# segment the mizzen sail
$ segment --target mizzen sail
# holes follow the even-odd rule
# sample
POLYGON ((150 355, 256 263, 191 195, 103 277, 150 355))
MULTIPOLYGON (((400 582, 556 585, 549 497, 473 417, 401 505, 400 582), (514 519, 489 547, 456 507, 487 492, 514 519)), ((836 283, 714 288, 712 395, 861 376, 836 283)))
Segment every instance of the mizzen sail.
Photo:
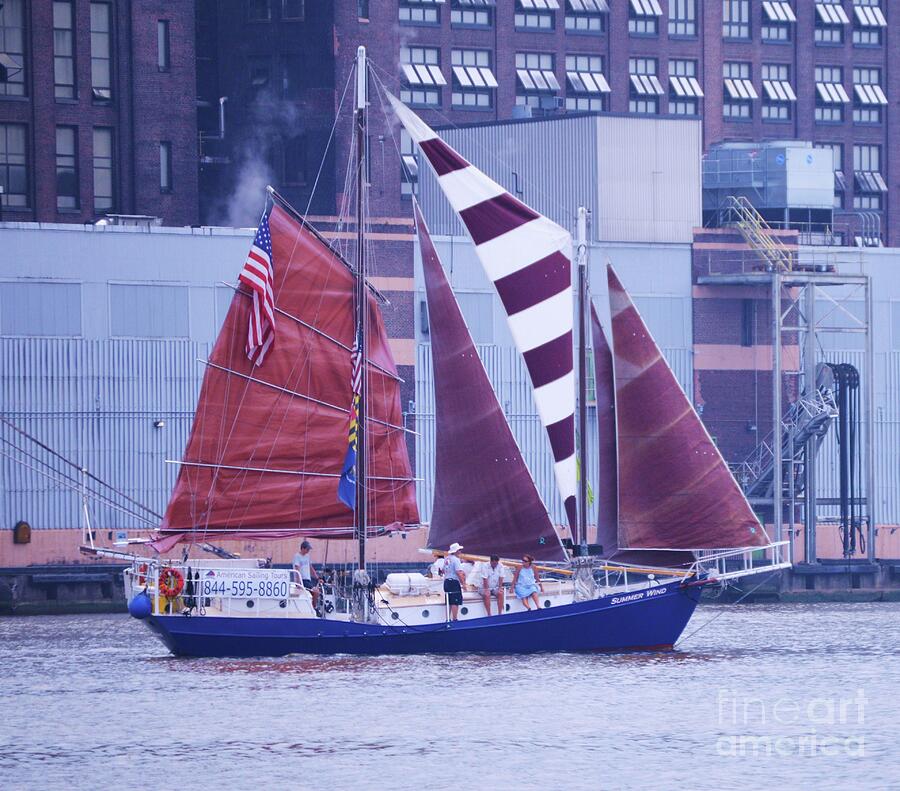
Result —
POLYGON ((763 546, 770 542, 705 428, 681 388, 611 266, 607 267, 615 376, 618 468, 618 538, 620 547, 688 550, 763 546))
MULTIPOLYGON (((269 215, 274 271, 275 320, 278 342, 269 350, 262 365, 255 365, 246 355, 247 329, 253 302, 244 287, 237 290, 207 365, 197 409, 178 478, 161 527, 161 535, 190 540, 198 535, 273 538, 293 534, 352 537, 353 513, 338 497, 338 484, 346 452, 351 400, 351 351, 355 333, 354 300, 355 276, 346 263, 313 230, 277 204, 269 215)), ((369 523, 375 526, 418 523, 414 486, 400 404, 399 380, 375 293, 368 293, 368 358, 369 396, 367 430, 369 459, 369 523)))
POLYGON ((434 503, 428 539, 429 547, 446 548, 454 541, 462 543, 468 553, 517 557, 526 552, 542 560, 565 560, 565 554, 480 359, 417 205, 415 217, 420 241, 429 317, 436 404, 436 450, 434 503))
POLYGON ((534 400, 552 449, 557 483, 572 530, 576 524, 575 387, 573 351, 573 305, 571 283, 572 239, 565 229, 528 207, 458 154, 427 125, 395 97, 389 97, 395 111, 412 140, 416 142, 435 173, 440 186, 467 229, 486 274, 495 287, 504 306, 513 339, 525 360, 533 387, 534 400))

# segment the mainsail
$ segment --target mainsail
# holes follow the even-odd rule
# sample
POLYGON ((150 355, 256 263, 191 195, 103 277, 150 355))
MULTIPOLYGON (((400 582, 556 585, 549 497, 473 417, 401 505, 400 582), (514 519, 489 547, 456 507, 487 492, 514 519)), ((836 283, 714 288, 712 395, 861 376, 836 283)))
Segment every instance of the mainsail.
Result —
POLYGON ((618 546, 633 549, 710 549, 761 546, 770 542, 710 436, 692 407, 611 266, 607 267, 615 378, 618 468, 618 546))
POLYGON ((414 213, 420 241, 429 317, 436 404, 436 449, 434 502, 428 539, 429 547, 444 548, 458 540, 467 552, 517 557, 526 552, 541 560, 565 560, 565 554, 480 359, 417 205, 414 213))
MULTIPOLYGON (((251 297, 242 287, 236 293, 207 364, 197 409, 178 478, 160 532, 171 539, 192 540, 198 535, 274 538, 292 534, 351 537, 354 515, 338 498, 338 482, 346 453, 351 392, 351 349, 355 333, 354 308, 355 275, 343 259, 312 229, 276 203, 269 215, 275 274, 274 286, 278 340, 259 367, 252 364, 245 351, 251 297)), ((399 380, 376 296, 368 292, 368 388, 367 423, 369 525, 417 524, 418 514, 400 403, 399 380)))
POLYGON ((528 207, 458 154, 427 125, 395 97, 389 97, 395 111, 412 140, 416 142, 435 173, 440 187, 468 230, 486 274, 495 287, 504 306, 513 339, 525 360, 533 386, 534 400, 553 453, 557 483, 572 530, 576 526, 575 385, 573 354, 573 305, 571 283, 572 240, 568 231, 528 207))

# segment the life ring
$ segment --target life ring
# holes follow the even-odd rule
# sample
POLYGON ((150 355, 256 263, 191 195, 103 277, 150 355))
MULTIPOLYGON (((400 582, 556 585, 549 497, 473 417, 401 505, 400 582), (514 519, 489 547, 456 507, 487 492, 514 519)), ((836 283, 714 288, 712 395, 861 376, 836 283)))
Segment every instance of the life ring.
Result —
POLYGON ((138 568, 138 585, 140 586, 145 584, 145 575, 147 571, 147 563, 142 563, 138 568))
POLYGON ((175 568, 168 567, 160 570, 158 588, 161 595, 168 599, 174 599, 181 593, 184 587, 184 577, 181 571, 175 568))

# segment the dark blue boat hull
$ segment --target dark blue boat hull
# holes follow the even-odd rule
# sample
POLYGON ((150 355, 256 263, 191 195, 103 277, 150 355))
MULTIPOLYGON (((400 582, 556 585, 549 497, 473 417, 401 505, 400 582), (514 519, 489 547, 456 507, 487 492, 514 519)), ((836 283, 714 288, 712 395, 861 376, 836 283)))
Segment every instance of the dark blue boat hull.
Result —
POLYGON ((146 621, 173 653, 180 656, 223 657, 281 656, 291 654, 346 654, 363 655, 473 652, 508 654, 554 651, 621 651, 670 649, 684 630, 700 598, 700 589, 675 582, 645 590, 541 610, 416 627, 386 626, 316 619, 201 617, 176 615, 150 616, 146 621))

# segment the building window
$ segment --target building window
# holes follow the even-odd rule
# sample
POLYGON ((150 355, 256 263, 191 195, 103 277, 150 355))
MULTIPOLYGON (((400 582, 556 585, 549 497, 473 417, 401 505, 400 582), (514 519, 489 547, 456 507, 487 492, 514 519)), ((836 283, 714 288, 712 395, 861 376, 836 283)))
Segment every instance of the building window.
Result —
POLYGON ((555 26, 555 10, 559 8, 558 0, 516 0, 516 11, 514 17, 515 27, 519 30, 542 31, 552 31, 555 26))
POLYGON ((4 189, 1 198, 4 208, 27 208, 29 204, 28 195, 29 182, 26 152, 26 126, 19 124, 0 123, 0 185, 4 189))
POLYGON ((0 96, 25 96, 26 74, 24 14, 24 0, 5 0, 0 8, 0 53, 6 54, 15 66, 7 66, 8 71, 6 80, 0 81, 0 96))
POLYGON ((412 24, 419 24, 436 25, 440 23, 440 17, 439 8, 437 4, 420 0, 400 0, 398 11, 398 18, 401 23, 412 24))
POLYGON ((418 163, 416 146, 404 128, 400 130, 401 182, 401 196, 408 199, 417 194, 418 178, 418 163))
POLYGON ((723 34, 724 38, 750 39, 750 5, 749 0, 723 0, 723 34))
POLYGON ((790 121, 792 104, 796 101, 796 96, 790 82, 790 69, 788 65, 782 64, 762 64, 762 83, 764 94, 764 100, 762 104, 762 119, 772 121, 790 121))
POLYGON ((160 191, 163 193, 171 193, 173 190, 173 173, 172 150, 172 143, 167 141, 162 141, 159 145, 160 185, 160 191))
POLYGON ((281 11, 281 18, 287 20, 305 20, 305 0, 282 0, 281 11))
POLYGON ((853 68, 854 97, 853 121, 857 123, 876 124, 882 122, 882 107, 887 105, 888 101, 881 85, 881 69, 872 67, 853 68))
POLYGON ((56 98, 71 99, 76 98, 74 28, 73 11, 72 3, 68 0, 53 0, 54 79, 54 94, 56 98))
POLYGON ((651 36, 658 36, 658 20, 662 13, 658 0, 630 0, 629 8, 628 27, 629 33, 634 35, 651 36))
MULTIPOLYGON (((473 7, 471 0, 453 0, 453 6, 451 10, 451 26, 489 28, 492 24, 492 9, 488 7, 473 7)), ((476 5, 485 6, 493 5, 492 0, 476 5)))
POLYGON ((106 2, 92 2, 90 6, 91 22, 91 60, 92 92, 94 101, 109 101, 112 96, 112 77, 111 58, 112 54, 111 35, 111 5, 106 2))
POLYGON ((657 76, 657 60, 652 58, 629 58, 630 89, 629 94, 629 112, 639 114, 659 114, 659 98, 664 92, 657 76))
POLYGON ((112 129, 106 128, 94 128, 93 133, 93 181, 94 209, 95 213, 108 212, 114 208, 113 189, 113 144, 112 129))
POLYGON ((880 210, 882 206, 882 195, 888 191, 886 183, 881 173, 881 149, 880 145, 862 144, 853 144, 854 192, 853 207, 857 209, 870 210, 880 210))
POLYGON ((307 141, 305 135, 298 135, 284 141, 282 149, 282 178, 284 183, 290 185, 305 185, 307 181, 307 141))
POLYGON ((609 9, 607 0, 568 0, 568 9, 565 16, 565 29, 567 33, 587 34, 600 35, 605 31, 606 15, 609 9))
POLYGON ((294 100, 300 98, 302 81, 304 73, 304 59, 302 55, 294 54, 284 54, 281 59, 281 66, 282 70, 281 79, 281 93, 283 99, 294 100))
POLYGON ((451 61, 454 85, 452 95, 452 106, 462 109, 488 109, 492 107, 494 90, 498 84, 491 69, 491 50, 452 50, 451 61))
POLYGON ((854 45, 865 46, 879 46, 882 42, 882 28, 887 27, 887 22, 880 5, 880 0, 853 0, 855 16, 852 39, 854 45))
POLYGON ((814 143, 814 148, 825 149, 830 149, 832 152, 833 165, 835 181, 834 208, 843 208, 844 204, 844 196, 846 185, 843 170, 843 144, 823 142, 825 143, 814 143))
POLYGON ((607 110, 607 98, 610 92, 610 88, 603 72, 603 57, 596 55, 566 55, 566 73, 568 86, 565 104, 566 110, 579 111, 600 112, 607 110))
POLYGON ((357 14, 359 19, 369 20, 369 0, 357 0, 357 14))
POLYGON ((61 126, 56 128, 56 162, 57 210, 72 210, 79 208, 79 189, 77 169, 77 133, 75 127, 61 126))
POLYGON ((555 95, 561 88, 555 74, 554 54, 548 53, 516 53, 516 64, 517 84, 516 105, 525 106, 553 111, 559 104, 555 95))
POLYGON ((405 85, 401 90, 401 100, 408 104, 427 107, 441 105, 441 87, 447 84, 440 68, 440 52, 439 48, 421 47, 404 47, 400 50, 400 66, 405 79, 405 85))
POLYGON ((170 41, 170 24, 168 20, 158 20, 157 25, 158 65, 159 72, 165 72, 169 70, 171 64, 170 41))
POLYGON ((254 57, 249 59, 248 66, 249 85, 253 91, 261 91, 267 89, 269 85, 271 77, 271 62, 269 58, 263 57, 254 57))
POLYGON ((248 21, 269 21, 271 18, 270 0, 247 0, 247 17, 248 21))
POLYGON ((839 66, 815 66, 816 95, 815 121, 825 123, 841 123, 844 118, 844 104, 849 103, 850 99, 843 85, 843 69, 839 66))
POLYGON ((680 36, 695 37, 697 33, 697 0, 670 0, 669 5, 668 32, 669 36, 680 36))
POLYGON ((678 115, 699 116, 699 103, 704 94, 697 78, 697 61, 673 59, 668 63, 669 75, 669 112, 678 115))
POLYGON ((763 17, 763 23, 761 29, 761 39, 766 42, 787 42, 791 40, 791 25, 797 21, 793 8, 788 0, 767 0, 762 3, 763 17))
POLYGON ((844 25, 849 24, 849 19, 842 5, 842 0, 816 0, 816 15, 814 36, 816 43, 829 44, 842 44, 844 39, 844 25))
POLYGON ((727 120, 744 120, 752 118, 753 101, 757 99, 758 95, 752 83, 751 76, 751 64, 744 62, 724 62, 723 68, 725 91, 723 106, 723 117, 727 120))

